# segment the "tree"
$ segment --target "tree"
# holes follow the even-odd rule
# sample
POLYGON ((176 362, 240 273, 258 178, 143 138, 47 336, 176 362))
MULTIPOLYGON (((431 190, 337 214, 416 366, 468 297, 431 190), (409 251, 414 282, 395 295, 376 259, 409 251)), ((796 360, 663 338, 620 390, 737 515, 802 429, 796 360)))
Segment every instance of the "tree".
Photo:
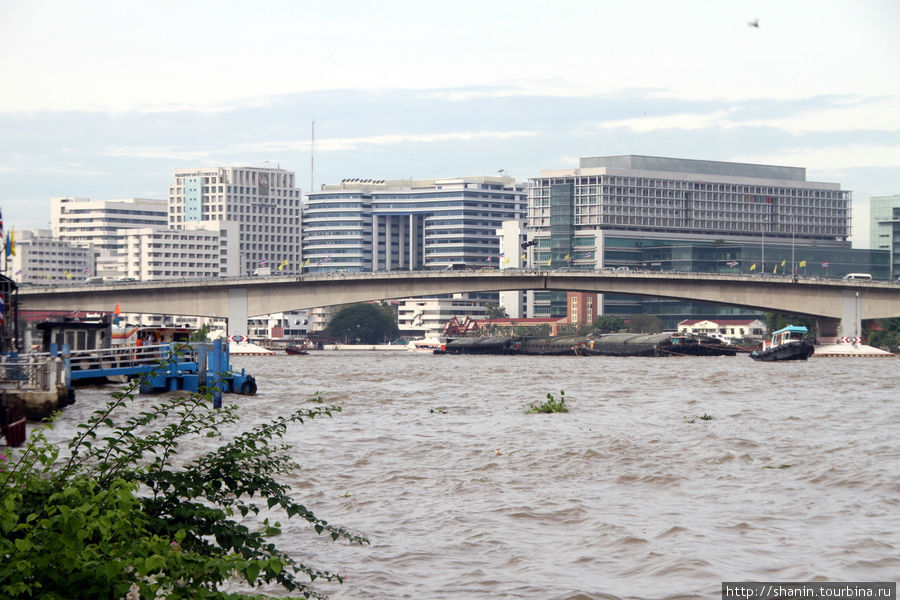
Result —
POLYGON ((351 343, 377 344, 396 338, 399 334, 399 329, 393 314, 389 314, 379 306, 371 303, 361 303, 345 307, 335 314, 324 332, 333 339, 351 343))
POLYGON ((485 312, 485 318, 492 320, 499 319, 507 319, 509 316, 505 308, 497 303, 489 301, 484 304, 485 312))
POLYGON ((0 457, 0 567, 0 596, 8 598, 96 598, 245 599, 261 597, 236 591, 232 584, 241 581, 253 587, 272 584, 307 597, 323 597, 304 580, 342 581, 342 576, 305 565, 277 548, 269 538, 279 533, 280 525, 266 516, 250 528, 241 520, 249 514, 300 516, 318 533, 360 544, 368 541, 319 518, 289 496, 289 487, 277 480, 297 470, 290 445, 276 443, 290 425, 341 410, 335 406, 302 408, 229 439, 222 432, 238 421, 238 406, 215 409, 209 392, 167 399, 149 407, 143 401, 129 409, 138 380, 82 424, 61 458, 59 445, 48 441, 40 428, 31 432, 27 445, 0 457), (222 438, 216 448, 190 461, 177 459, 178 451, 200 437, 222 438))
POLYGON ((809 330, 808 337, 815 338, 817 330, 816 321, 814 317, 795 315, 797 314, 777 313, 766 313, 766 320, 769 331, 776 331, 788 325, 805 326, 809 330))
POLYGON ((593 323, 593 328, 601 333, 607 333, 616 332, 625 329, 625 322, 619 317, 611 315, 601 315, 596 318, 593 323))
POLYGON ((656 315, 637 314, 629 317, 626 321, 626 325, 629 332, 638 333, 655 333, 659 332, 663 329, 661 320, 656 315))

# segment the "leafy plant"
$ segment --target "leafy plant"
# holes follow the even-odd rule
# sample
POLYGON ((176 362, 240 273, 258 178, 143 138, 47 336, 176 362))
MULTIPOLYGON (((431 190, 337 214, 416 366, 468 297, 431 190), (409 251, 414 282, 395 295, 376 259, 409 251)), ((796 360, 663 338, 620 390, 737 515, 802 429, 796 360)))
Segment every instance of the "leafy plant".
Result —
POLYGON ((226 440, 219 428, 238 422, 236 405, 214 410, 209 392, 165 399, 140 412, 129 411, 139 382, 135 381, 82 424, 68 446, 67 456, 61 458, 59 446, 48 441, 42 428, 32 432, 28 444, 0 462, 0 570, 0 596, 11 598, 188 598, 233 599, 259 597, 233 591, 236 581, 254 587, 270 583, 310 599, 323 597, 309 585, 316 579, 341 582, 342 576, 298 562, 269 540, 280 532, 280 523, 269 519, 277 513, 303 519, 319 534, 356 543, 367 543, 366 539, 321 519, 290 496, 290 489, 277 478, 299 468, 289 455, 290 446, 278 442, 289 425, 342 410, 337 405, 298 410, 226 440), (190 461, 177 461, 179 448, 197 437, 221 438, 222 445, 190 461), (250 526, 244 518, 252 514, 266 516, 250 526))
POLYGON ((565 400, 565 392, 561 390, 559 399, 556 399, 551 393, 547 393, 547 401, 539 405, 532 405, 526 414, 547 413, 561 413, 568 412, 565 400))
POLYGON ((695 415, 689 419, 686 415, 684 418, 687 423, 694 423, 698 420, 705 421, 710 421, 715 419, 715 417, 706 413, 702 415, 695 415))

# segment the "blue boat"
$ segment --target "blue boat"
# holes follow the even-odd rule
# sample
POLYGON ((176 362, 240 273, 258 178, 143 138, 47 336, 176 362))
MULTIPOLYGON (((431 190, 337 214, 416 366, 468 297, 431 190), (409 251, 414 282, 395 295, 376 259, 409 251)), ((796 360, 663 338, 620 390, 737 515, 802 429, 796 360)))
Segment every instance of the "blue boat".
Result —
POLYGON ((803 326, 789 325, 772 333, 771 341, 763 343, 763 349, 750 352, 750 358, 761 361, 780 361, 807 360, 814 352, 814 346, 809 340, 805 339, 808 329, 803 326))

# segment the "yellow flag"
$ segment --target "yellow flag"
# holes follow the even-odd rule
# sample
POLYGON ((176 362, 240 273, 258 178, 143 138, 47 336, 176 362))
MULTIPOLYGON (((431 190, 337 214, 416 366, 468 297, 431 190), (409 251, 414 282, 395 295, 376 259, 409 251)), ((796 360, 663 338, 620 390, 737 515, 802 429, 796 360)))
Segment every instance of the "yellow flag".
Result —
POLYGON ((522 254, 521 257, 522 260, 525 260, 526 258, 526 254, 522 254))
POLYGON ((786 259, 783 259, 781 263, 781 267, 783 267, 783 269, 786 265, 786 259))
POLYGON ((807 261, 803 260, 798 263, 799 268, 800 267, 806 267, 806 262, 807 261))
POLYGON ((551 266, 552 264, 552 259, 553 258, 549 259, 548 260, 547 266, 551 266))
POLYGON ((308 257, 303 264, 303 266, 308 266, 310 264, 310 260, 308 257))
POLYGON ((755 271, 757 267, 756 263, 752 264, 749 270, 751 271, 755 271))
POLYGON ((777 273, 777 271, 778 265, 775 265, 774 269, 773 267, 773 274, 777 273))
POLYGON ((284 269, 288 264, 288 259, 284 259, 280 264, 278 268, 278 270, 284 270, 284 269))
POLYGON ((568 261, 570 258, 570 254, 566 254, 563 260, 564 260, 568 261))

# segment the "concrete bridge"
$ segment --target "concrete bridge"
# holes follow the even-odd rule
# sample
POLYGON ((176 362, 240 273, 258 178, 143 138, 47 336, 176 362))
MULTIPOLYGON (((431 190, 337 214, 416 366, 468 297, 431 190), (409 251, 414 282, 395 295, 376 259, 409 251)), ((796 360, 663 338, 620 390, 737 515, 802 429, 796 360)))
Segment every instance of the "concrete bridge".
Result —
POLYGON ((248 317, 286 311, 366 301, 416 297, 450 293, 521 290, 551 291, 581 291, 670 298, 715 303, 773 312, 793 313, 815 317, 822 342, 840 336, 860 336, 862 319, 900 317, 900 284, 891 282, 851 282, 840 280, 770 276, 663 272, 577 272, 507 269, 484 271, 455 271, 342 273, 314 275, 166 281, 19 288, 20 308, 29 310, 89 311, 111 312, 118 302, 124 312, 220 317, 228 319, 229 335, 246 334, 248 317))

